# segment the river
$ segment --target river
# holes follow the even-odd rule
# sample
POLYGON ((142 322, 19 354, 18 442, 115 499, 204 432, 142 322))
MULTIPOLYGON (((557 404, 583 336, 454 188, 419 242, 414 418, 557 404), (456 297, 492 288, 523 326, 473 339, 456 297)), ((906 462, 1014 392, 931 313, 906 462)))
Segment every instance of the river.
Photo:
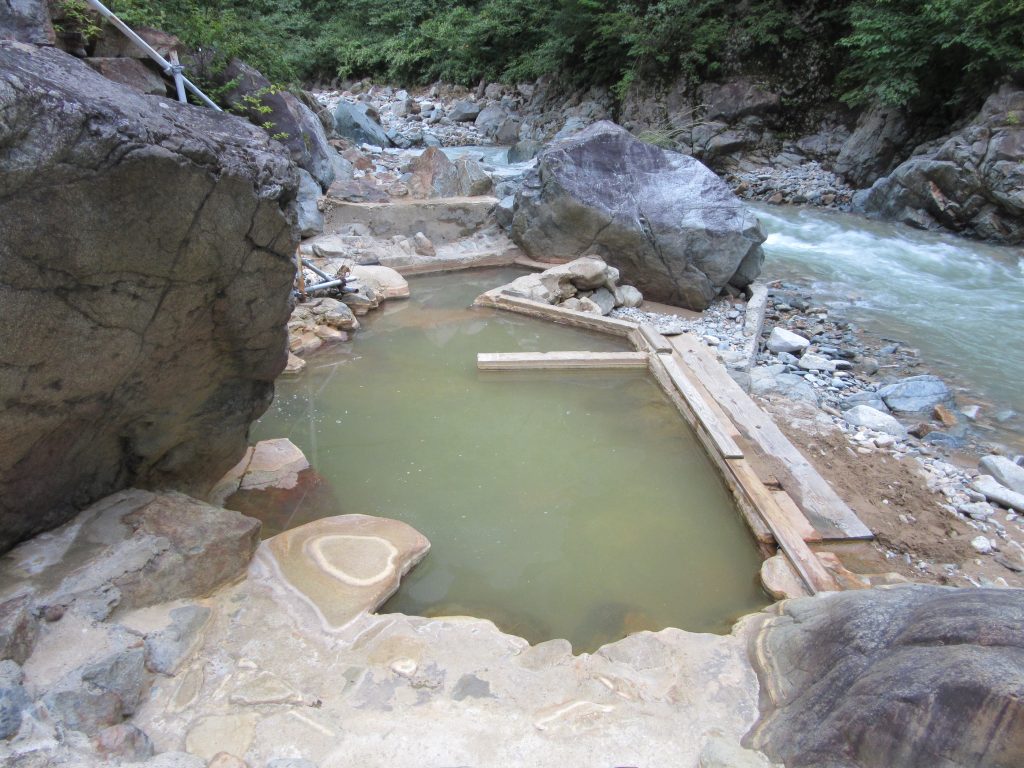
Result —
POLYGON ((1024 249, 994 246, 963 239, 954 235, 919 231, 900 225, 876 222, 853 215, 817 209, 762 205, 753 205, 766 230, 764 278, 808 282, 816 301, 837 310, 869 332, 918 349, 925 366, 961 388, 960 403, 980 402, 983 416, 1003 418, 1002 429, 1020 434, 1024 405, 1024 249), (1008 409, 1017 413, 1007 419, 1008 409))

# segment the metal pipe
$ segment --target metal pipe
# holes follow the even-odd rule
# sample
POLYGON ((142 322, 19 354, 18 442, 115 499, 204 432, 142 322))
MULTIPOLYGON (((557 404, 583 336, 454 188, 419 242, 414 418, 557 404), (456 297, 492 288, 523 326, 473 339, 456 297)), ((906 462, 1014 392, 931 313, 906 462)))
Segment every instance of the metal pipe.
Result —
POLYGON ((181 88, 177 81, 179 77, 185 86, 208 106, 218 111, 223 111, 181 73, 181 66, 173 64, 168 61, 102 3, 98 0, 84 0, 87 4, 99 13, 147 54, 152 59, 161 66, 164 73, 174 77, 178 90, 179 100, 184 101, 181 88))
POLYGON ((312 264, 307 259, 303 258, 302 261, 302 265, 312 271, 319 276, 325 280, 333 280, 338 278, 333 277, 329 275, 312 264))
POLYGON ((178 99, 180 103, 187 103, 187 99, 184 86, 183 77, 183 68, 180 63, 176 51, 171 51, 168 57, 173 71, 173 76, 178 99))
POLYGON ((331 280, 326 282, 313 285, 306 285, 306 294, 329 288, 343 286, 345 282, 344 280, 331 280))

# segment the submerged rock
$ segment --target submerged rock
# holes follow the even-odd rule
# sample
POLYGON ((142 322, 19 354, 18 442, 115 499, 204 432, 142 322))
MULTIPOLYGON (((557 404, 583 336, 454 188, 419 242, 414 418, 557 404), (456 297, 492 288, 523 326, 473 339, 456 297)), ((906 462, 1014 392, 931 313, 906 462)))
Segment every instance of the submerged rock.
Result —
POLYGON ((77 509, 129 484, 176 488, 201 495, 243 455, 249 424, 266 409, 286 359, 286 324, 293 273, 295 171, 282 147, 242 118, 142 95, 116 84, 61 51, 0 41, 0 204, 3 235, 0 239, 0 389, 4 394, 0 418, 0 550, 72 517, 77 509))
POLYGON ((518 193, 511 236, 529 255, 539 259, 574 258, 592 252, 622 271, 624 279, 634 285, 648 298, 701 311, 729 282, 743 288, 759 270, 763 255, 760 244, 766 238, 757 219, 719 178, 693 158, 640 142, 614 123, 602 121, 571 137, 548 146, 538 157, 538 164, 518 193))
POLYGON ((396 591, 401 578, 427 554, 431 545, 424 536, 408 525, 398 521, 362 515, 345 515, 321 519, 282 533, 268 540, 261 551, 261 557, 272 559, 286 584, 313 607, 327 629, 340 629, 360 615, 374 610, 396 591))

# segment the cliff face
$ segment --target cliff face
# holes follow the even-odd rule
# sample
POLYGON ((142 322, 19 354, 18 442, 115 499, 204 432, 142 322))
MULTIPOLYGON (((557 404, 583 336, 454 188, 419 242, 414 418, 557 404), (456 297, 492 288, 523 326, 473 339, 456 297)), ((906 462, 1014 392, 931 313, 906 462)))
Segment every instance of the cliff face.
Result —
POLYGON ((265 410, 286 359, 286 328, 296 240, 291 209, 298 180, 284 149, 242 119, 135 93, 100 76, 77 60, 55 49, 0 41, 0 538, 0 549, 66 520, 75 509, 128 485, 177 489, 200 495, 243 454, 249 423, 265 410))

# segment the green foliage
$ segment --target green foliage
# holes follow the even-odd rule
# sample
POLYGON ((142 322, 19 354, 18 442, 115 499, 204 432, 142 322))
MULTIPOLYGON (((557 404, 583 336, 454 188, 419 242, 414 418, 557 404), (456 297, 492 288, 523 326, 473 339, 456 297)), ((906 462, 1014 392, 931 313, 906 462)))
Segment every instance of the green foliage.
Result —
POLYGON ((59 16, 61 21, 54 23, 55 31, 63 33, 78 33, 84 42, 89 43, 98 36, 101 31, 99 15, 94 11, 82 0, 60 0, 59 5, 59 16))
MULTIPOLYGON (((287 140, 290 134, 286 132, 274 132, 278 125, 274 122, 260 119, 264 116, 273 112, 273 108, 264 102, 266 96, 280 93, 284 88, 277 85, 273 85, 259 89, 253 93, 243 94, 239 97, 228 107, 229 111, 244 116, 254 124, 260 126, 276 140, 287 140)), ((233 88, 237 83, 233 80, 226 85, 233 88)))
POLYGON ((304 9, 302 0, 259 0, 250 3, 239 0, 117 0, 111 3, 112 10, 130 25, 145 25, 162 29, 176 35, 192 49, 202 49, 207 56, 203 63, 209 70, 208 75, 220 71, 229 60, 236 57, 255 67, 273 82, 292 82, 300 80, 307 75, 307 63, 312 56, 315 27, 313 17, 304 9))
POLYGON ((390 0, 137 0, 118 0, 115 9, 130 23, 150 24, 178 35, 192 48, 202 48, 213 72, 234 56, 243 59, 277 83, 370 76, 411 85, 439 80, 470 85, 482 80, 517 82, 552 73, 577 84, 610 85, 622 97, 634 82, 684 78, 692 84, 745 71, 775 77, 797 90, 802 79, 815 79, 827 89, 835 79, 849 104, 877 101, 923 107, 973 98, 1001 74, 1024 68, 1024 0, 390 0))
POLYGON ((841 79, 847 88, 843 98, 852 105, 879 101, 894 105, 922 102, 926 105, 943 101, 964 99, 977 90, 987 88, 1001 74, 1024 68, 1024 0, 857 0, 850 9, 852 32, 838 43, 850 51, 850 62, 841 79))

